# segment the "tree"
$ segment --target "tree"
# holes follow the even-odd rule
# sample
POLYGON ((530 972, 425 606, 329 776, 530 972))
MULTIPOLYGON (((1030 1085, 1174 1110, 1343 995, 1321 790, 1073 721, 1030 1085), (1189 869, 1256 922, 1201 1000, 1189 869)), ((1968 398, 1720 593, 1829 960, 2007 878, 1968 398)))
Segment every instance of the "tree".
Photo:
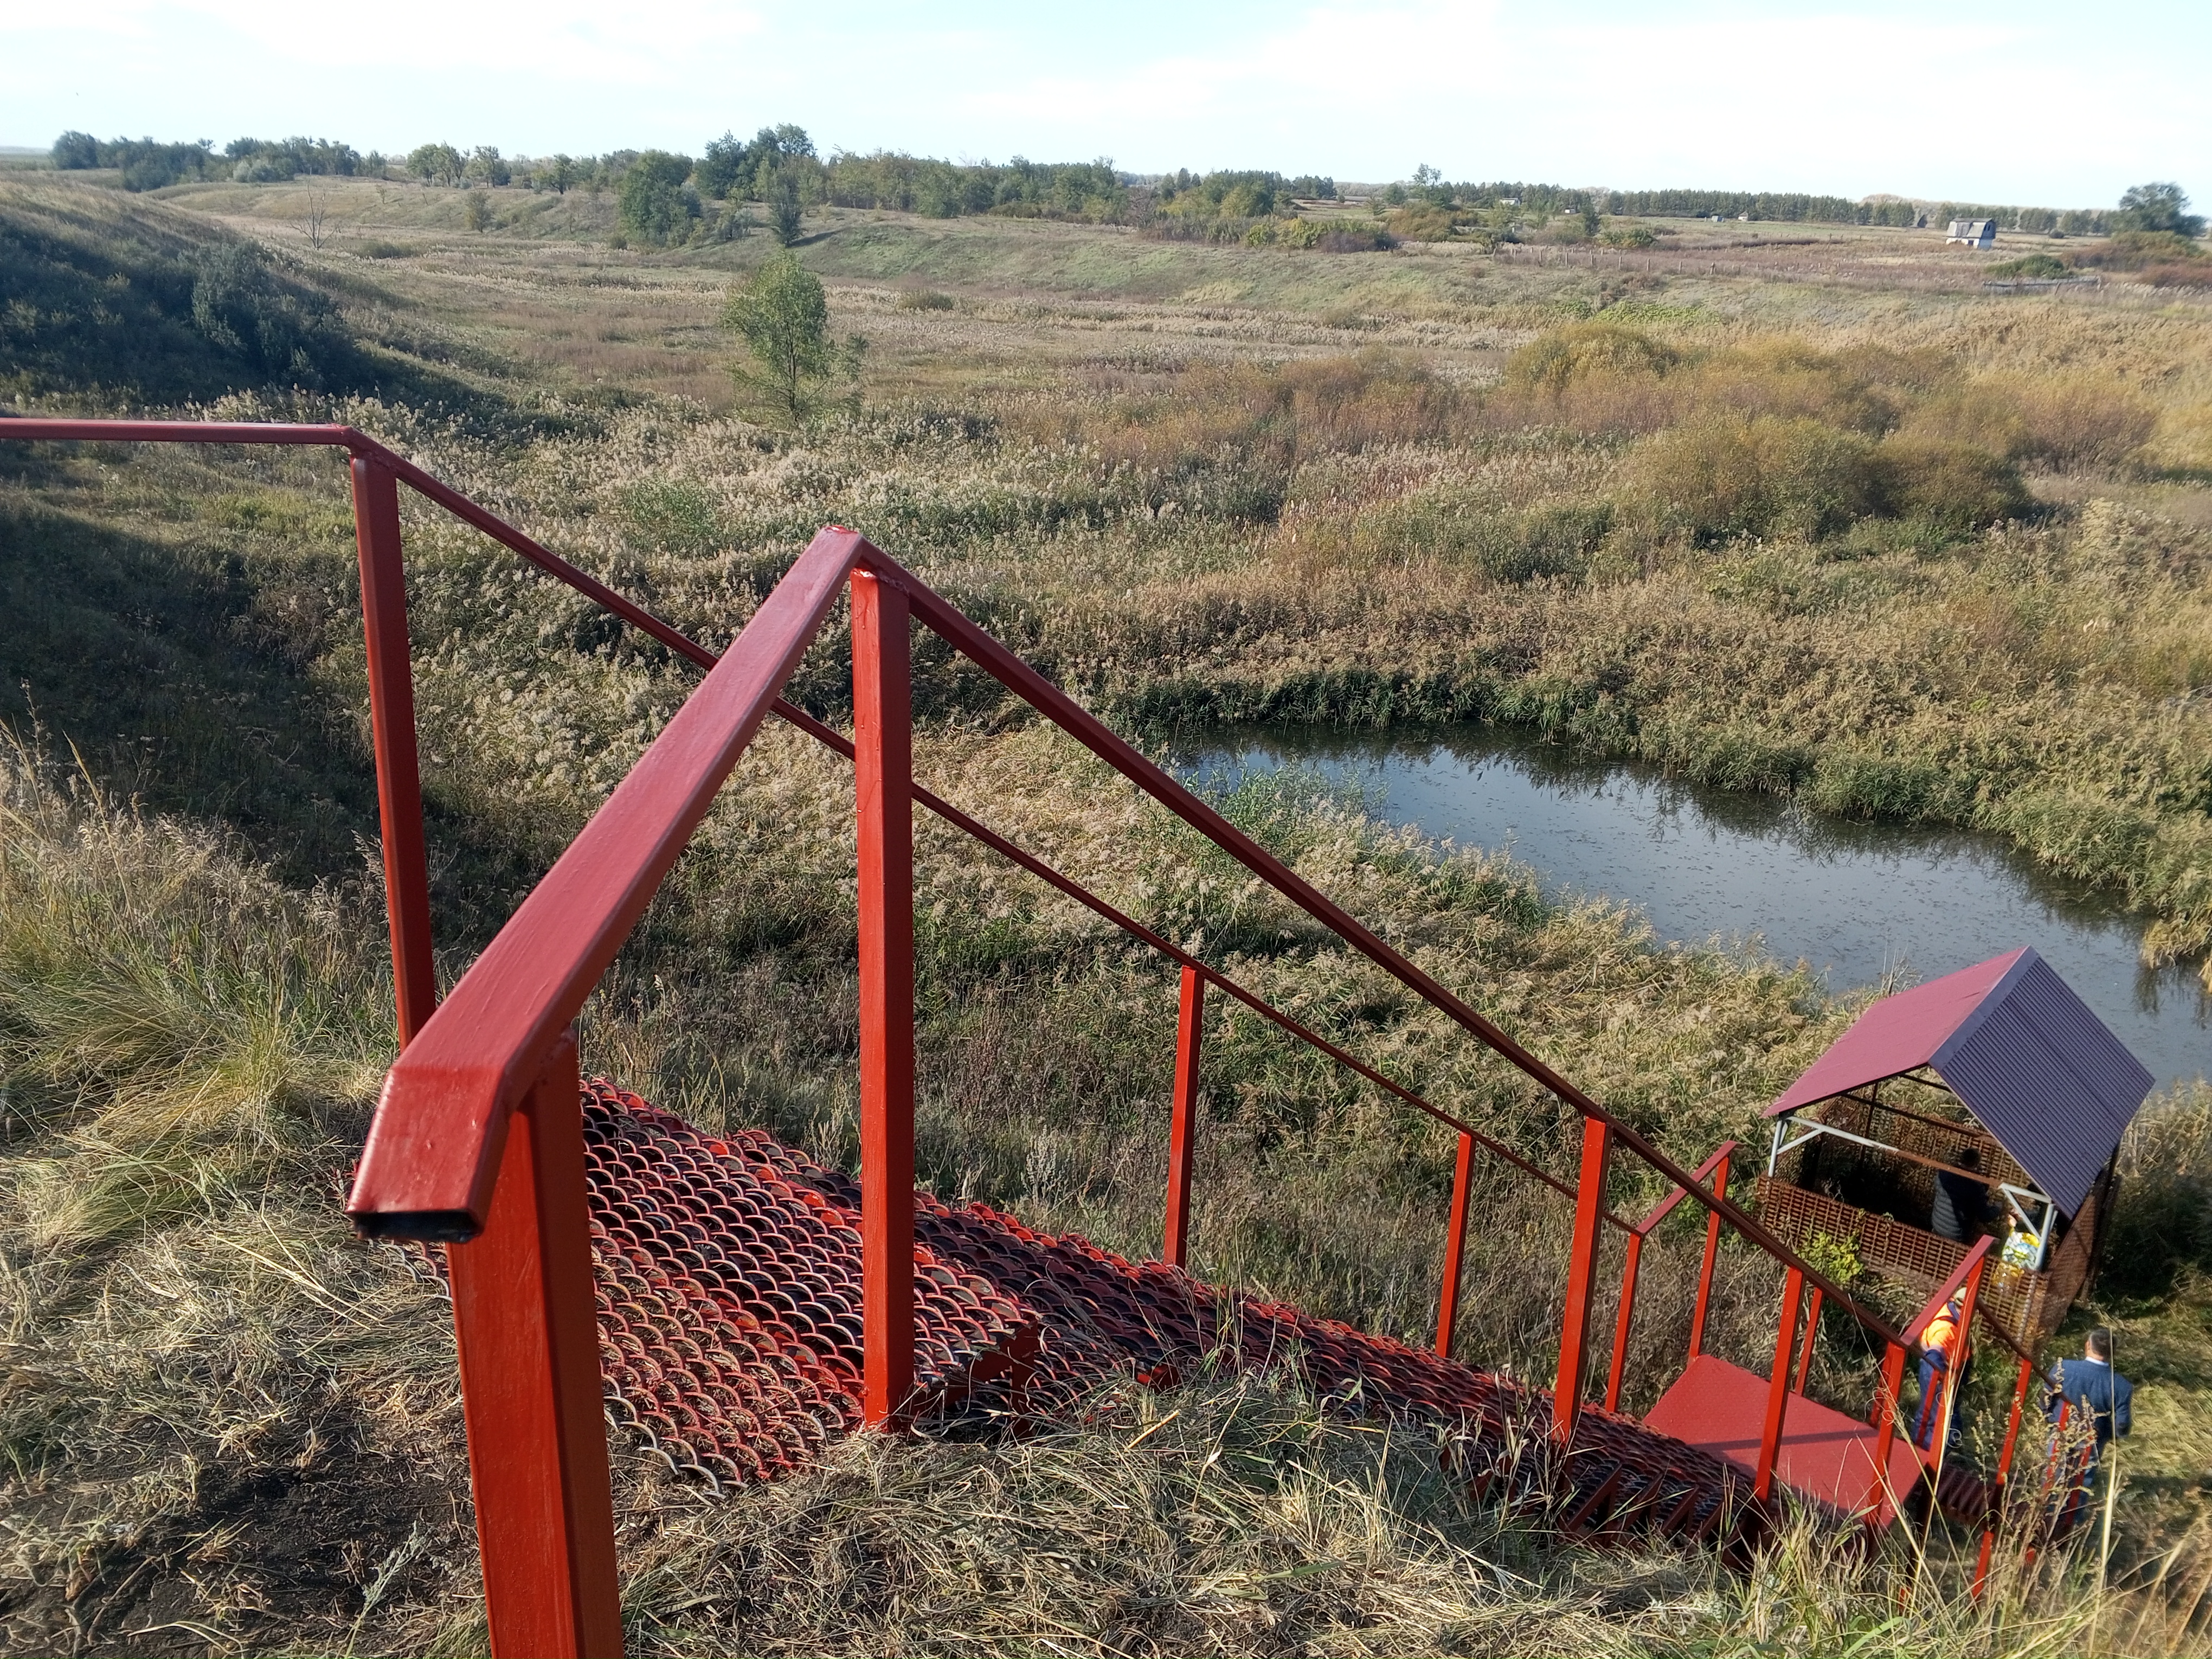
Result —
POLYGON ((681 189, 693 169, 690 157, 650 149, 638 155, 623 173, 617 192, 618 221, 626 238, 651 246, 665 246, 684 240, 700 210, 696 201, 681 189))
POLYGON ((510 166, 495 146, 479 146, 473 151, 464 169, 465 175, 470 181, 495 186, 503 186, 511 183, 512 173, 510 166))
POLYGON ((709 142, 693 174, 702 195, 715 200, 726 199, 732 191, 748 181, 750 170, 747 165, 750 146, 737 139, 727 130, 720 138, 709 142))
POLYGON ((822 386, 836 379, 856 380, 863 343, 856 335, 839 343, 829 337, 826 295, 819 280, 787 252, 775 255, 757 269, 747 286, 732 293, 723 313, 723 325, 743 340, 754 359, 754 367, 733 366, 732 373, 741 389, 758 393, 795 425, 817 407, 822 386))
POLYGON ((2203 234, 2205 224, 2204 217, 2186 213, 2191 199, 2178 184, 2171 182, 2151 182, 2130 187, 2119 198, 2119 212, 2115 217, 2115 228, 2154 232, 2169 232, 2192 238, 2203 234))
POLYGON ((454 183, 461 178, 465 167, 464 159, 453 145, 442 143, 426 143, 410 152, 405 164, 408 173, 429 183, 454 183))
POLYGON ((493 211, 489 198, 481 191, 472 191, 468 192, 465 210, 465 218, 470 230, 481 234, 489 227, 493 218, 493 211))
POLYGON ((574 159, 564 154, 556 154, 549 166, 540 169, 540 177, 554 189, 556 194, 564 196, 568 189, 577 181, 577 168, 574 159))
POLYGON ((763 164, 763 183, 759 193, 769 206, 770 229, 778 242, 787 249, 800 239, 802 228, 802 212, 797 180, 788 170, 769 162, 763 164))

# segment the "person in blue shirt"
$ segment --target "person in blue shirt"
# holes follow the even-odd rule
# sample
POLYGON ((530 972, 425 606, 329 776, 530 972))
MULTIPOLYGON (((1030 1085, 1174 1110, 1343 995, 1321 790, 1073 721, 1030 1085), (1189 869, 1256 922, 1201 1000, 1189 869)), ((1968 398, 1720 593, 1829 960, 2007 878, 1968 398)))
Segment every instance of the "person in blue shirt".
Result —
POLYGON ((2080 1480, 2072 1487, 2061 1518, 2061 1530, 2072 1522, 2081 1505, 2094 1489, 2105 1448, 2115 1437, 2124 1437, 2131 1432, 2132 1384, 2112 1365, 2112 1340, 2109 1328, 2100 1326, 2088 1332, 2082 1358, 2064 1360, 2051 1374, 2051 1394, 2046 1407, 2047 1418, 2056 1425, 2063 1407, 2068 1408, 2069 1422, 2078 1424, 2086 1413, 2094 1424, 2094 1441, 2080 1480))

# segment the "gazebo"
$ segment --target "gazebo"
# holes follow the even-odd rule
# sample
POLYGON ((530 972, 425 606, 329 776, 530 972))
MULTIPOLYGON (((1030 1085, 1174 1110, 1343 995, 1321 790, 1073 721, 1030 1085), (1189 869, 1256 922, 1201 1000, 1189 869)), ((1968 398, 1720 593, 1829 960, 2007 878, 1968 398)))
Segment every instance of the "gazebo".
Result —
POLYGON ((2004 1245, 1981 1292, 1984 1307, 2031 1350, 2058 1326, 2094 1268, 2099 1234, 2110 1211, 2117 1147, 2154 1079, 2032 948, 2024 948, 1875 1002, 1765 1113, 1775 1123, 1766 1172, 1758 1180, 1755 1206, 1766 1226, 1801 1252, 1819 1236, 1854 1252, 1861 1266, 1924 1295, 1944 1281, 1976 1238, 1989 1233, 2004 1245))

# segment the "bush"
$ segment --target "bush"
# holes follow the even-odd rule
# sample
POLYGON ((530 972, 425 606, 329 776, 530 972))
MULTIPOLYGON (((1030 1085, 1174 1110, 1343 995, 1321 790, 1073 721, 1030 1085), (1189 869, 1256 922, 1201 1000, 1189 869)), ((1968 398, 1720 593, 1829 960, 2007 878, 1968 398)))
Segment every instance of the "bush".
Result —
POLYGON ((1414 204, 1398 209, 1386 216, 1385 227, 1389 234, 1401 240, 1435 243, 1449 240, 1453 232, 1452 216, 1448 209, 1432 204, 1414 204))
POLYGON ((2014 465, 2003 456, 1972 444, 1898 434, 1881 442, 1878 456, 1881 504, 1892 516, 1920 522, 1954 536, 2027 514, 2032 504, 2014 465))
POLYGON ((949 311, 955 308, 956 302, 951 295, 937 290, 926 289, 905 289, 898 293, 896 303, 900 309, 923 311, 949 311))
POLYGON ((2062 278, 2069 274, 2069 267, 2058 258, 2042 252, 2035 252, 2023 257, 1994 264, 1987 268, 1985 276, 1993 279, 2021 278, 2045 280, 2062 278))
POLYGON ((275 277, 257 247, 248 242, 222 242, 204 253, 197 263, 191 300, 193 323, 209 340, 246 358, 267 379, 313 387, 323 383, 325 362, 341 348, 328 302, 310 291, 289 289, 275 277))
POLYGON ((1656 233, 1645 225, 1611 226, 1600 234, 1599 240, 1606 246, 1629 248, 1644 248, 1653 246, 1657 239, 1656 233))
POLYGON ((1616 325, 1595 322, 1574 325, 1547 334, 1516 351, 1505 365, 1505 385, 1515 389, 1561 394, 1577 381, 1601 374, 1640 376, 1662 376, 1680 362, 1679 352, 1641 332, 1616 325))
POLYGON ((622 232, 629 240, 653 246, 665 246, 685 240, 700 213, 699 204, 682 189, 691 171, 690 158, 655 149, 641 153, 624 172, 617 192, 617 217, 622 232))
POLYGON ((2128 230, 2116 233, 2101 243, 2073 251, 2066 257, 2069 264, 2078 267, 2133 272, 2164 264, 2203 260, 2205 256, 2194 240, 2175 231, 2128 230))
POLYGON ((1742 536, 1820 538, 1845 528, 1882 507, 1881 475, 1872 440, 1810 419, 1710 416, 1659 433, 1642 443, 1629 464, 1629 493, 1634 515, 1647 533, 1709 545, 1742 536))

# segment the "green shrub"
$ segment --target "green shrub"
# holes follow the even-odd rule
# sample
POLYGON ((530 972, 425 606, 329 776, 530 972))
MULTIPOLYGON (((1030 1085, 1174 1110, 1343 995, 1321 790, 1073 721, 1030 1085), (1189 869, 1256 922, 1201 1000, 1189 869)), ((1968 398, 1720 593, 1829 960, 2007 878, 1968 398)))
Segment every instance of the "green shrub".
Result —
POLYGON ((2069 274, 2069 268, 2063 260, 2047 253, 2035 252, 2023 257, 1994 264, 1987 268, 1984 275, 1992 279, 2014 278, 2053 279, 2063 277, 2069 274))
POLYGON ((1653 246, 1657 239, 1656 233, 1647 226, 1638 224, 1626 226, 1614 225, 1604 230, 1599 237, 1600 242, 1611 246, 1630 248, 1645 248, 1653 246))
POLYGON ((1972 443, 1898 433, 1882 441, 1877 453, 1882 506, 1891 516, 1922 522, 1956 536, 2026 514, 2033 505, 2014 465, 2004 456, 1972 443))
POLYGON ((1517 350, 1507 362, 1504 382, 1513 389, 1561 393, 1577 381, 1601 373, 1633 376, 1662 376, 1680 362, 1680 353, 1641 331, 1605 322, 1586 322, 1553 331, 1517 350))
POLYGON ((701 210, 697 201, 682 189, 693 167, 689 157, 649 149, 637 157, 623 175, 617 191, 618 222, 623 234, 630 241, 653 246, 665 246, 684 240, 701 210))
POLYGON ((1881 476, 1872 440, 1810 419, 1709 416, 1656 434, 1639 447, 1628 468, 1628 483, 1635 514, 1648 533, 1707 545, 1741 536, 1819 538, 1844 529, 1882 506, 1881 476))

